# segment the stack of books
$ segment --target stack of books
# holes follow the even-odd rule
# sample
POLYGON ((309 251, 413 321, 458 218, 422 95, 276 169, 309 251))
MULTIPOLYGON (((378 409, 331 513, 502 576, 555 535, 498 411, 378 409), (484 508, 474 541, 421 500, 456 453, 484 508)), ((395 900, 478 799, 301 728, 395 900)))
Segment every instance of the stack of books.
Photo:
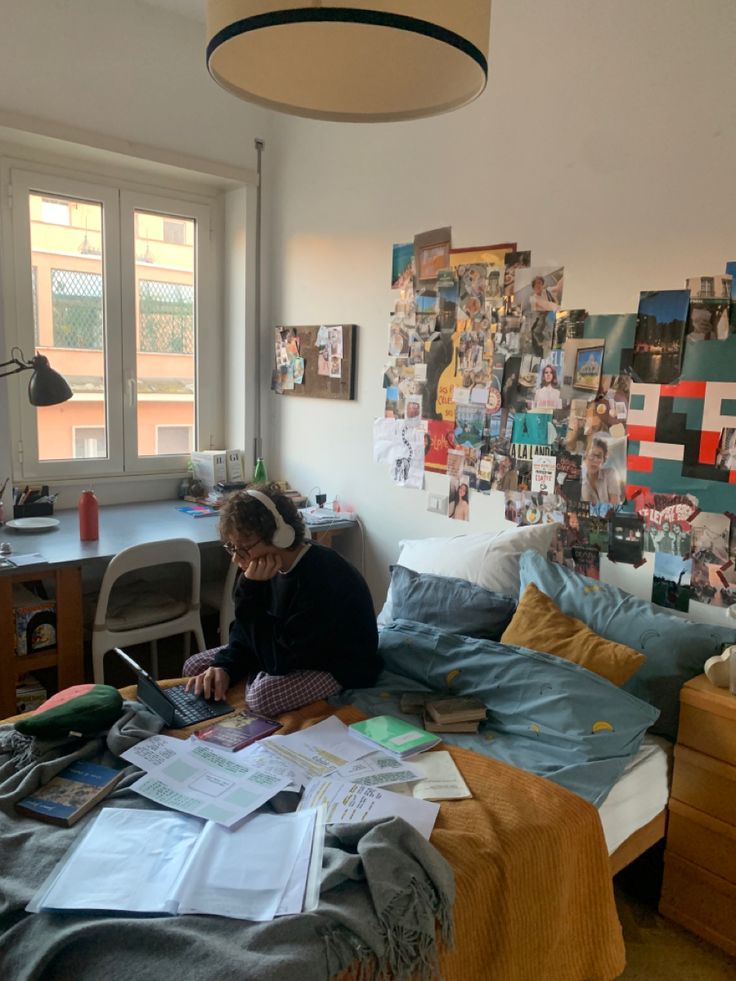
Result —
POLYGON ((448 697, 431 699, 425 702, 423 720, 425 729, 430 732, 440 733, 449 732, 459 732, 472 733, 477 732, 481 721, 486 718, 486 706, 477 698, 470 696, 452 696, 448 697))

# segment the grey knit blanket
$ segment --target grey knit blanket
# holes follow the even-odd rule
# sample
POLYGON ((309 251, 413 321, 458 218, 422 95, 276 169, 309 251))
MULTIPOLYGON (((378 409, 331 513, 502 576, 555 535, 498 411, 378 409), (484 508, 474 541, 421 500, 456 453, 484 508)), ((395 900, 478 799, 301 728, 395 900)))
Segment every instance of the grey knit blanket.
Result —
MULTIPOLYGON (((325 981, 357 961, 362 980, 438 977, 437 933, 447 945, 451 942, 454 883, 451 867, 433 847, 402 819, 395 818, 371 824, 331 826, 327 835, 319 907, 315 912, 279 918, 266 924, 195 915, 137 918, 124 915, 25 913, 26 904, 93 815, 94 811, 69 830, 19 816, 12 805, 74 759, 95 758, 110 762, 128 746, 157 730, 156 718, 135 703, 126 703, 124 717, 106 734, 91 740, 69 740, 54 744, 33 744, 6 726, 0 726, 0 975, 4 981, 158 981, 164 978, 193 981, 325 981)), ((130 766, 130 772, 105 803, 110 806, 156 807, 127 788, 141 772, 130 766)))

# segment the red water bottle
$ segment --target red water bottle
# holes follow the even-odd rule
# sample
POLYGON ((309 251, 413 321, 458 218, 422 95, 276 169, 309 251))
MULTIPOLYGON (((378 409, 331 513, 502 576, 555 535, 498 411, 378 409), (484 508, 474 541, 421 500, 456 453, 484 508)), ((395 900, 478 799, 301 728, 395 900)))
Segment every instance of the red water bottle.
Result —
POLYGON ((79 513, 80 541, 96 541, 99 537, 99 508, 97 499, 93 491, 89 490, 84 490, 80 498, 78 507, 79 513))

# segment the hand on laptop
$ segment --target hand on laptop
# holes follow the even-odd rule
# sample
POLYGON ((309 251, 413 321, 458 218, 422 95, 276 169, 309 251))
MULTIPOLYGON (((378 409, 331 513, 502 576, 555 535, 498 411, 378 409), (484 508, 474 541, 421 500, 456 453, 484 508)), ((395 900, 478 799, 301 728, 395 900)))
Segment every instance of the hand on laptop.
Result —
POLYGON ((191 691, 198 696, 219 701, 224 699, 230 683, 230 679, 226 669, 219 667, 209 667, 203 672, 190 678, 186 684, 186 690, 191 691))

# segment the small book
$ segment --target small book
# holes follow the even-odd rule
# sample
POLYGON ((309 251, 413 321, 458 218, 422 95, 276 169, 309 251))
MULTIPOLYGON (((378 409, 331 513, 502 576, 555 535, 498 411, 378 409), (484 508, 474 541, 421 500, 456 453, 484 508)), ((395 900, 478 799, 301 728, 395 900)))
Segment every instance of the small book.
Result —
POLYGON ((383 715, 351 724, 349 728, 352 734, 363 741, 383 749, 402 759, 424 751, 436 745, 440 740, 425 730, 412 725, 392 716, 383 715))
POLYGON ((473 720, 480 721, 486 718, 486 705, 474 696, 454 696, 443 698, 436 698, 428 702, 426 706, 426 711, 435 722, 444 723, 459 721, 465 722, 473 720))
POLYGON ((429 700, 437 697, 436 692, 424 692, 418 691, 416 692, 406 692, 400 695, 400 711, 407 714, 413 714, 422 715, 426 705, 429 700))
POLYGON ((473 797, 458 768, 449 752, 441 750, 423 754, 412 761, 412 765, 421 775, 421 779, 414 783, 406 785, 412 797, 427 800, 448 800, 465 799, 473 797))
POLYGON ((195 737, 208 743, 233 752, 237 751, 262 738, 267 737, 281 728, 281 724, 271 719, 243 712, 239 712, 225 720, 194 733, 195 737))
POLYGON ((446 722, 438 722, 425 712, 423 718, 423 723, 426 731, 438 733, 474 733, 478 732, 479 726, 479 720, 461 720, 446 722))
POLYGON ((179 506, 178 505, 177 510, 192 517, 197 518, 212 516, 216 515, 219 513, 217 509, 204 505, 189 504, 191 505, 179 506))
POLYGON ((85 760, 79 760, 71 764, 32 794, 16 803, 15 807, 21 813, 39 820, 69 828, 111 792, 124 775, 124 771, 85 760))

